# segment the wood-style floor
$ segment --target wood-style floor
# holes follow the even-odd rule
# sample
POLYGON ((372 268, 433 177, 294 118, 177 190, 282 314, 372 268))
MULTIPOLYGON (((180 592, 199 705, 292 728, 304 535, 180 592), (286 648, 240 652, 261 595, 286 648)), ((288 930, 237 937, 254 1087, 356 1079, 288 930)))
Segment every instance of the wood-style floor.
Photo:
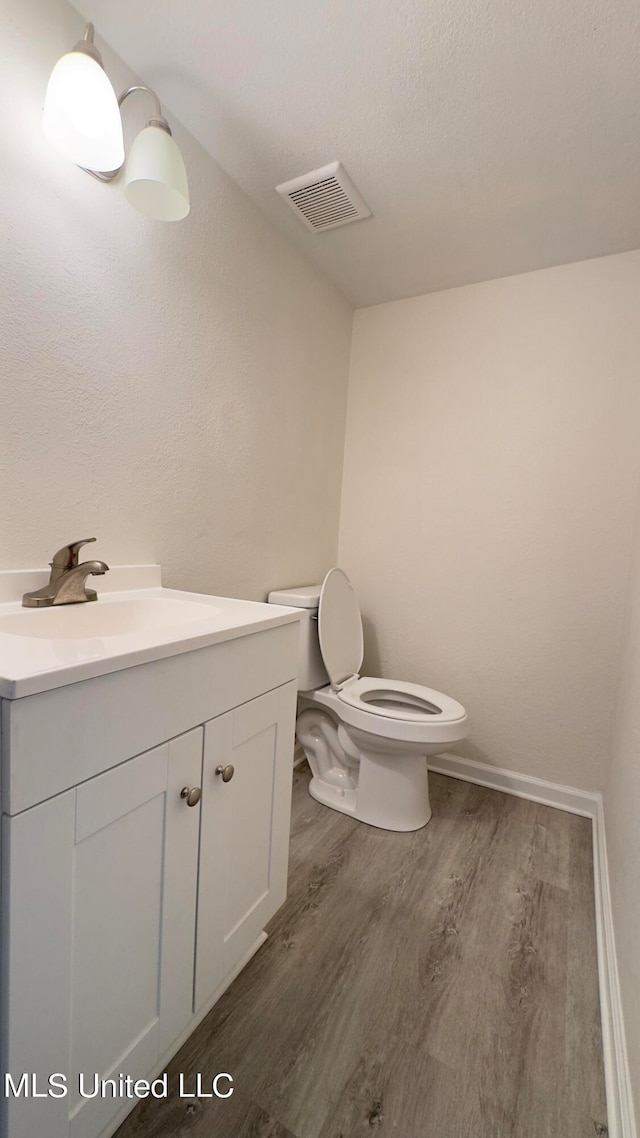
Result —
POLYGON ((430 776, 433 817, 426 829, 407 835, 384 832, 356 822, 313 801, 306 791, 309 774, 306 766, 295 775, 288 901, 270 925, 270 938, 183 1047, 169 1067, 171 1085, 177 1086, 177 1074, 211 1076, 223 1070, 233 1074, 236 1093, 226 1101, 146 1100, 136 1107, 116 1138, 398 1138, 589 1138, 607 1134, 598 999, 593 897, 591 825, 588 820, 442 776, 430 776))

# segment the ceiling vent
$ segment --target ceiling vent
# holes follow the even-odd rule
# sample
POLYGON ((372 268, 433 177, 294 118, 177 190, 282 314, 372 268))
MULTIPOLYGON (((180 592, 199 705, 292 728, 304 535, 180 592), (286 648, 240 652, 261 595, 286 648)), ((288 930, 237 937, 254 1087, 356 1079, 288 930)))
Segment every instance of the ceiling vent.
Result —
POLYGON ((277 186, 276 190, 287 201, 291 208, 307 228, 312 231, 328 230, 370 216, 371 212, 357 191, 340 162, 334 162, 321 168, 277 186))

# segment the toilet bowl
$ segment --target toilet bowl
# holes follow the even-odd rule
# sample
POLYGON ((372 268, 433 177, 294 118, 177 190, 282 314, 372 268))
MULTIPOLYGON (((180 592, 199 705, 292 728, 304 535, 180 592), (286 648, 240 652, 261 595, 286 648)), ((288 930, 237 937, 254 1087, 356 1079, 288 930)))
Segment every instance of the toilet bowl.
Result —
POLYGON ((415 683, 360 676, 364 648, 361 616, 353 586, 342 569, 333 568, 320 586, 306 586, 269 593, 269 602, 302 608, 298 678, 299 697, 296 732, 312 771, 309 792, 317 801, 369 824, 392 831, 413 831, 425 826, 431 817, 426 755, 439 752, 467 737, 467 715, 462 705, 443 693, 415 683))

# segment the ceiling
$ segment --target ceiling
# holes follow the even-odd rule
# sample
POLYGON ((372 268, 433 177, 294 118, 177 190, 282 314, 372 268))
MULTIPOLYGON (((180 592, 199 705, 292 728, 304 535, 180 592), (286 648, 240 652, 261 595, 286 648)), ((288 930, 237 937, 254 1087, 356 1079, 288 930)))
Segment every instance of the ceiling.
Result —
POLYGON ((77 0, 75 6, 143 79, 278 228, 359 306, 640 247, 640 9, 636 0, 221 0, 148 0, 77 0), (324 233, 309 233, 274 190, 276 184, 340 159, 372 211, 373 217, 324 233))

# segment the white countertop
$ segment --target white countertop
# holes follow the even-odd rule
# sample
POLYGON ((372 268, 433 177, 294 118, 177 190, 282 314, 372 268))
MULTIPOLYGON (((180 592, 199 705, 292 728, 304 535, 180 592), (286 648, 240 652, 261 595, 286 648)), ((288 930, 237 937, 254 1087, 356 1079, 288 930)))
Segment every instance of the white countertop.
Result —
POLYGON ((87 584, 98 591, 98 600, 87 604, 56 606, 39 609, 25 609, 21 604, 22 594, 48 583, 49 570, 0 572, 0 628, 0 698, 15 699, 300 620, 301 610, 270 604, 162 588, 159 566, 113 567, 105 577, 89 577, 87 584), (18 629, 28 630, 26 635, 19 634, 18 629))

